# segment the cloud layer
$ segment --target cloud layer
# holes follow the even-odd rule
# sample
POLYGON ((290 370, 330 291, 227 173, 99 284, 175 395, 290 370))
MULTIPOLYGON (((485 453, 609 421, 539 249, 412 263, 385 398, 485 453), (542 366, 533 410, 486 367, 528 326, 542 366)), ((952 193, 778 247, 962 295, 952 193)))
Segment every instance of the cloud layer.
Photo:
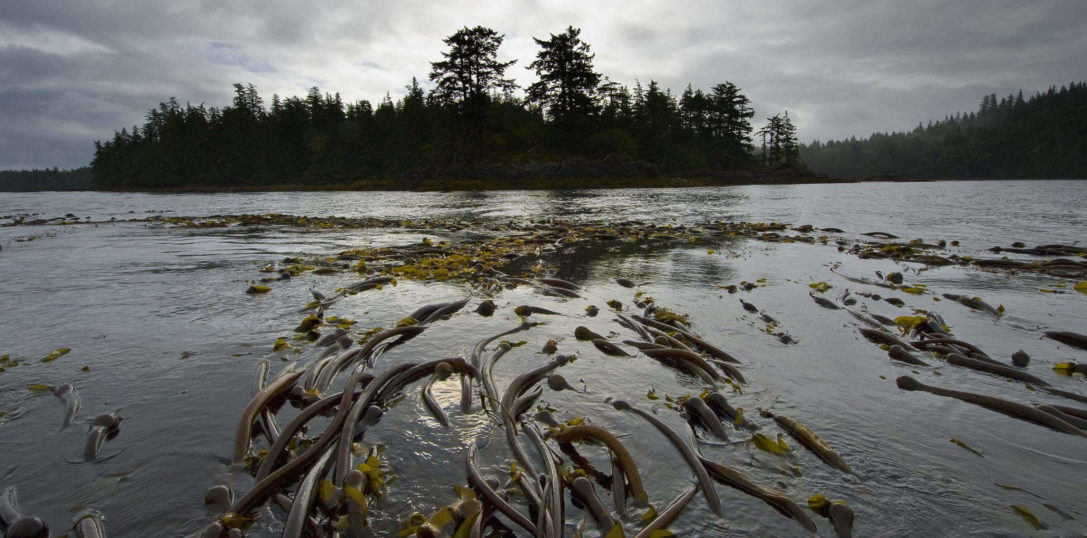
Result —
POLYGON ((411 0, 392 2, 324 0, 304 5, 281 0, 241 1, 84 0, 77 2, 11 0, 0 11, 0 169, 84 165, 91 160, 94 139, 109 139, 116 129, 142 123, 147 110, 175 95, 182 102, 229 105, 234 82, 254 83, 264 97, 302 95, 312 86, 341 94, 346 101, 400 96, 413 75, 425 82, 431 61, 440 60, 444 37, 464 26, 486 25, 506 35, 500 57, 518 60, 511 73, 524 87, 535 79, 525 68, 538 51, 533 40, 575 25, 596 54, 596 70, 626 86, 654 79, 679 94, 688 84, 704 89, 727 80, 735 83, 753 100, 758 120, 785 110, 797 121, 801 140, 867 136, 874 131, 909 129, 919 122, 975 109, 983 94, 1042 91, 1049 86, 1087 78, 1086 3, 1079 0, 1022 1, 1008 0, 850 0, 735 2, 708 0, 680 3, 641 0, 481 2, 436 3, 411 0))

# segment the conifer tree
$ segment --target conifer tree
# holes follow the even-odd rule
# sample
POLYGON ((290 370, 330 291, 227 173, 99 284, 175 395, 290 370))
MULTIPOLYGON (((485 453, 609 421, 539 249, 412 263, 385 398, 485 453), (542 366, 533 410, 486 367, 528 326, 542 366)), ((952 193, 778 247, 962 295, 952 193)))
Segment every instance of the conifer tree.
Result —
POLYGON ((474 132, 477 152, 482 151, 485 113, 490 102, 490 91, 511 91, 517 87, 512 79, 503 78, 506 69, 517 61, 501 62, 497 60, 497 51, 505 37, 492 29, 481 26, 471 28, 465 27, 443 40, 450 50, 442 53, 444 60, 431 63, 430 81, 437 82, 433 94, 437 101, 458 106, 474 132))
POLYGON ((527 87, 527 102, 543 106, 550 115, 557 120, 577 116, 585 116, 595 113, 598 108, 596 91, 601 79, 601 75, 593 71, 592 61, 595 55, 591 54, 589 45, 580 39, 580 30, 571 26, 564 32, 557 35, 551 34, 549 40, 533 39, 542 48, 537 54, 537 58, 526 68, 534 71, 540 80, 527 87))

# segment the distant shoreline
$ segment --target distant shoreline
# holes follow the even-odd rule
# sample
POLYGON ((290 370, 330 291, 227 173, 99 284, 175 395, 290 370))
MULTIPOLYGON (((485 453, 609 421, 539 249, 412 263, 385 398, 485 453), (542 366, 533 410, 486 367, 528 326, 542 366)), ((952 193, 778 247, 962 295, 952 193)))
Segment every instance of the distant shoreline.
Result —
POLYGON ((190 193, 272 192, 326 192, 343 191, 374 192, 381 191, 404 192, 457 192, 536 190, 569 190, 683 188, 821 184, 898 183, 917 183, 947 181, 1084 181, 1084 178, 905 178, 889 177, 867 178, 785 177, 733 178, 726 179, 698 177, 645 178, 595 178, 521 180, 511 181, 483 179, 443 179, 423 180, 412 188, 404 188, 401 180, 359 183, 253 185, 215 186, 193 186, 156 189, 95 189, 99 192, 190 193))
POLYGON ((649 178, 593 177, 589 178, 554 178, 502 180, 488 179, 431 179, 411 181, 392 180, 325 183, 321 184, 293 183, 270 185, 199 185, 181 186, 156 189, 100 189, 104 192, 147 192, 156 193, 209 192, 246 192, 323 191, 390 191, 423 192, 520 190, 578 190, 634 188, 683 188, 725 186, 824 183, 849 183, 857 181, 835 178, 801 177, 730 178, 726 179, 695 177, 649 178))
MULTIPOLYGON (((387 191, 420 192, 532 190, 562 190, 677 188, 717 187, 754 185, 856 183, 868 181, 891 181, 887 179, 862 180, 811 176, 801 177, 792 176, 738 177, 722 178, 695 176, 691 177, 632 177, 546 178, 528 180, 524 179, 431 179, 410 181, 394 180, 324 183, 326 184, 292 183, 269 185, 195 185, 171 187, 158 189, 95 189, 102 192, 193 193, 238 192, 337 191, 387 191)), ((932 181, 927 179, 897 179, 893 181, 932 181)))
POLYGON ((890 182, 903 183, 947 181, 1081 181, 1085 178, 902 178, 898 177, 838 178, 789 174, 778 176, 761 173, 742 173, 730 173, 727 177, 685 176, 667 177, 599 177, 577 178, 499 179, 437 179, 415 180, 396 179, 380 180, 363 180, 351 182, 259 184, 215 185, 194 185, 167 187, 155 189, 142 188, 124 189, 81 188, 71 189, 9 190, 0 184, 0 192, 129 192, 169 194, 174 193, 289 192, 327 192, 344 191, 373 192, 382 191, 405 192, 427 192, 541 190, 562 190, 685 188, 772 185, 843 184, 890 182))

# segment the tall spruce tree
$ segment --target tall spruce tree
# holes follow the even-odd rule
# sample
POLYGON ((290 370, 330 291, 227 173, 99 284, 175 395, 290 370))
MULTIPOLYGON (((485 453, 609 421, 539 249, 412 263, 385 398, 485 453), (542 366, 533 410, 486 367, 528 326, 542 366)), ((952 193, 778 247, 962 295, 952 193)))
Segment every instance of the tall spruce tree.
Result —
POLYGON ((754 149, 751 140, 752 127, 749 120, 754 116, 754 111, 750 106, 750 101, 732 81, 713 86, 709 101, 709 113, 713 134, 719 141, 717 165, 724 168, 740 167, 747 164, 754 149))
POLYGON ((598 112, 597 88, 601 80, 601 75, 593 71, 592 61, 594 57, 588 44, 580 39, 580 29, 569 26, 566 31, 557 35, 551 34, 549 40, 533 39, 541 48, 536 59, 526 68, 534 71, 540 80, 528 86, 526 102, 542 106, 558 126, 564 150, 572 142, 571 138, 592 114, 598 112))
POLYGON ((465 27, 443 40, 450 50, 442 53, 444 60, 431 63, 430 80, 437 83, 432 95, 440 102, 458 106, 475 135, 477 153, 482 151, 485 115, 489 104, 491 91, 511 91, 517 87, 512 79, 503 78, 506 69, 517 61, 501 62, 497 60, 497 51, 505 37, 492 29, 481 26, 471 28, 465 27))

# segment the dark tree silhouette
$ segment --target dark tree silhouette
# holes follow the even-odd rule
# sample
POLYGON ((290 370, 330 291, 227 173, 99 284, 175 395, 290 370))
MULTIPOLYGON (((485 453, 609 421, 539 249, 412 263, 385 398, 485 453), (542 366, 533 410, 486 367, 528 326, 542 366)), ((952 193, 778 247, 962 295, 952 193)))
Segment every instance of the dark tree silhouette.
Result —
POLYGON ((749 120, 754 116, 754 111, 750 106, 750 100, 731 82, 714 85, 709 99, 709 123, 713 136, 719 140, 719 146, 716 150, 722 159, 716 164, 722 168, 730 168, 741 167, 750 162, 754 149, 750 139, 752 128, 749 120))
MULTIPOLYGON (((220 108, 180 103, 173 98, 148 111, 145 125, 121 129, 109 140, 96 142, 92 170, 101 188, 171 188, 301 184, 410 188, 427 178, 505 178, 534 176, 541 170, 566 177, 633 177, 659 174, 714 172, 744 169, 756 165, 752 143, 749 101, 732 82, 720 83, 707 92, 689 86, 679 99, 655 81, 629 89, 593 71, 591 50, 576 27, 538 41, 541 49, 530 67, 541 78, 528 89, 526 103, 512 93, 516 87, 504 74, 513 61, 499 62, 496 55, 504 37, 489 28, 463 28, 444 40, 449 47, 429 74, 435 85, 428 95, 414 77, 399 100, 390 95, 374 104, 364 100, 351 103, 315 87, 300 97, 272 96, 268 105, 252 84, 235 84, 231 104, 220 108)), ((796 161, 783 145, 779 167, 796 161)))
POLYGON ((791 168, 799 165, 799 147, 796 137, 796 129, 786 110, 785 115, 779 114, 767 119, 767 124, 755 134, 762 137, 762 149, 761 156, 763 166, 791 168))
POLYGON ((534 71, 540 79, 527 88, 526 103, 542 106, 558 126, 564 152, 572 145, 581 142, 573 140, 574 135, 585 130, 590 116, 598 111, 597 89, 602 75, 593 71, 592 61, 594 57, 588 44, 580 39, 580 30, 571 26, 564 32, 557 35, 551 34, 549 40, 533 39, 541 48, 536 59, 527 68, 534 71))
POLYGON ((469 120, 470 126, 475 133, 477 152, 482 151, 483 145, 484 116, 491 99, 489 94, 492 90, 511 91, 517 87, 512 79, 503 78, 506 69, 517 61, 501 62, 497 61, 497 51, 505 37, 492 29, 476 25, 473 29, 465 27, 443 40, 450 50, 442 53, 444 60, 431 63, 430 80, 437 83, 432 95, 439 101, 458 105, 469 120))

